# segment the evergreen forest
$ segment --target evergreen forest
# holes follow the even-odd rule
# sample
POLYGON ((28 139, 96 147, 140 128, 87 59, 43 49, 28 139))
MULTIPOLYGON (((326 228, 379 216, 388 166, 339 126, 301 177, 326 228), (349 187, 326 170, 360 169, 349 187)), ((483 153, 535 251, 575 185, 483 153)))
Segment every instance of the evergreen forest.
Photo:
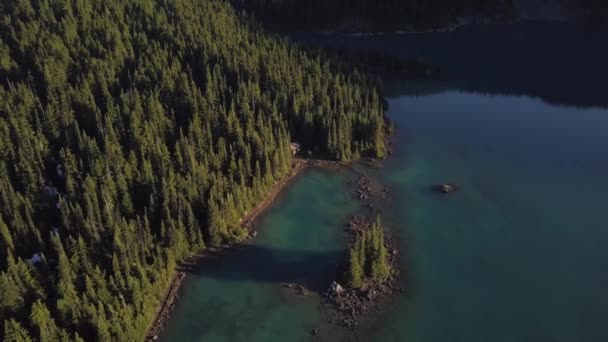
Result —
POLYGON ((265 197, 274 182, 287 174, 292 164, 291 143, 298 140, 304 149, 331 159, 348 160, 364 155, 385 156, 385 124, 379 83, 341 61, 318 52, 301 50, 282 39, 265 33, 252 17, 222 0, 3 0, 0 4, 0 341, 141 341, 154 316, 162 294, 179 261, 206 248, 241 241, 248 233, 239 220, 265 197))

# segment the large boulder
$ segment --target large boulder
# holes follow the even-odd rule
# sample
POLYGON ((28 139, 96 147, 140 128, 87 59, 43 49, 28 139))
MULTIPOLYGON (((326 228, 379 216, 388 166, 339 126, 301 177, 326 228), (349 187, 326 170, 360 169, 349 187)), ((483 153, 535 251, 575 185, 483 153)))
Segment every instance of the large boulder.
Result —
POLYGON ((331 285, 330 288, 330 292, 335 295, 340 295, 345 292, 344 288, 338 283, 334 281, 331 285))

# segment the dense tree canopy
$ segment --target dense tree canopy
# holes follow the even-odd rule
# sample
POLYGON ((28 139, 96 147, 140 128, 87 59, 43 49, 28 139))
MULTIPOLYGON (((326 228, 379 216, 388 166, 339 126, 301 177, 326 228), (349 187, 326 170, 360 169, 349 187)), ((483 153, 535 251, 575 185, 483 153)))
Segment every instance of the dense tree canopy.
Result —
POLYGON ((7 0, 0 3, 0 319, 0 338, 9 341, 118 340, 135 341, 143 336, 178 260, 209 246, 238 241, 247 234, 239 219, 265 195, 274 181, 287 173, 291 163, 290 141, 300 141, 304 149, 338 159, 351 159, 362 153, 384 155, 384 123, 381 100, 375 83, 347 66, 315 53, 301 51, 278 39, 269 37, 244 15, 220 0, 7 0))
POLYGON ((347 286, 354 288, 360 288, 366 279, 372 282, 381 282, 385 280, 390 276, 391 270, 388 258, 388 252, 385 243, 385 234, 378 216, 370 230, 366 231, 359 236, 357 236, 355 241, 348 254, 348 266, 344 276, 347 286))

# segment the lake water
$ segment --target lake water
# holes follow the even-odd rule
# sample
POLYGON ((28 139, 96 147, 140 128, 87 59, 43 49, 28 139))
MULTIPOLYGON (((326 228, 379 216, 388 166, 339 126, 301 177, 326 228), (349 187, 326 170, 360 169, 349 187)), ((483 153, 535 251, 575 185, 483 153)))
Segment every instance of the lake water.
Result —
POLYGON ((334 332, 324 328, 323 307, 319 295, 298 296, 295 290, 284 287, 289 283, 304 284, 306 288, 316 291, 325 290, 334 275, 334 271, 341 260, 345 242, 342 227, 357 208, 348 185, 351 176, 345 171, 306 170, 288 189, 279 200, 259 221, 259 235, 252 243, 241 247, 220 259, 203 263, 197 273, 188 277, 179 295, 180 299, 162 341, 307 341, 313 329, 323 330, 326 336, 333 336, 334 332))
POLYGON ((525 97, 491 96, 453 91, 420 97, 400 97, 391 102, 391 116, 401 129, 396 140, 404 147, 388 164, 383 177, 396 193, 398 203, 392 212, 396 227, 403 238, 404 270, 408 275, 409 295, 387 314, 386 321, 374 328, 373 335, 382 340, 411 341, 608 341, 608 295, 605 290, 608 285, 608 227, 606 220, 608 181, 608 111, 601 109, 578 109, 551 106, 539 100, 525 97), (440 182, 453 182, 462 186, 463 191, 446 197, 430 193, 427 186, 440 182))
POLYGON ((331 44, 384 51, 434 63, 442 72, 420 79, 393 77, 385 84, 390 104, 388 115, 398 127, 394 140, 395 153, 375 175, 392 189, 392 202, 383 207, 383 218, 400 243, 401 269, 407 294, 396 298, 377 319, 365 325, 356 337, 338 328, 324 325, 324 310, 318 296, 298 297, 279 285, 284 282, 302 282, 311 288, 322 287, 344 248, 342 224, 358 208, 347 189, 348 174, 310 170, 288 189, 282 200, 261 219, 259 239, 226 258, 205 266, 185 284, 180 301, 164 339, 168 341, 294 341, 311 339, 310 329, 320 328, 320 340, 402 341, 423 342, 466 341, 548 341, 608 341, 608 177, 608 90, 600 81, 608 79, 605 45, 595 45, 608 31, 590 27, 535 23, 523 25, 468 28, 452 33, 371 37, 321 37, 331 44), (430 185, 440 182, 452 182, 462 186, 462 191, 445 197, 429 191, 430 185))

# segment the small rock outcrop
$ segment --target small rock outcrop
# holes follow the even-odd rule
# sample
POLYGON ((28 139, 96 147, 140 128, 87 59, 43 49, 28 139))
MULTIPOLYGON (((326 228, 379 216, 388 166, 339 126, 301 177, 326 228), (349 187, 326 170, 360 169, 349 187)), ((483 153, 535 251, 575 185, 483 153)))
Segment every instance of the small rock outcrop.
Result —
POLYGON ((445 194, 448 194, 456 192, 460 190, 460 187, 454 184, 448 183, 444 183, 442 184, 434 185, 432 188, 433 191, 445 194))
POLYGON ((298 285, 297 287, 297 291, 298 295, 303 296, 307 296, 309 292, 308 288, 307 290, 303 285, 298 285))
POLYGON ((330 293, 332 293, 334 295, 339 295, 343 294, 345 290, 344 289, 340 284, 334 281, 331 285, 330 288, 330 293))

